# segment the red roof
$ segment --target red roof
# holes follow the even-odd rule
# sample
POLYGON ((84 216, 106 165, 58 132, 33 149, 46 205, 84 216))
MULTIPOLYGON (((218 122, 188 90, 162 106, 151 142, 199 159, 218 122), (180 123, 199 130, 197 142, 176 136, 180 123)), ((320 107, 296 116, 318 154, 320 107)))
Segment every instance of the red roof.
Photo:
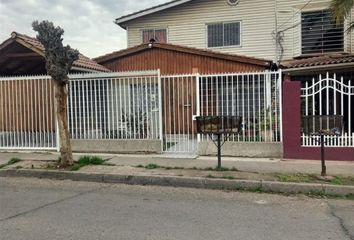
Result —
POLYGON ((237 62, 241 62, 264 67, 270 67, 271 61, 263 59, 232 54, 223 53, 209 50, 205 49, 201 49, 183 46, 164 43, 154 43, 151 47, 149 43, 145 43, 137 46, 110 53, 93 59, 101 64, 108 61, 115 59, 124 57, 133 54, 153 48, 163 49, 172 51, 181 52, 198 55, 221 59, 226 60, 237 62))
MULTIPOLYGON (((0 49, 5 46, 11 42, 15 41, 21 44, 39 54, 44 57, 45 55, 45 50, 43 45, 35 38, 30 37, 26 35, 15 32, 11 32, 11 38, 7 40, 0 45, 0 49)), ((101 65, 89 58, 85 56, 80 53, 79 55, 79 59, 74 62, 72 66, 96 71, 105 72, 111 71, 110 70, 101 65)))
POLYGON ((317 56, 298 59, 295 59, 284 61, 281 64, 283 68, 288 69, 302 68, 311 67, 330 65, 339 64, 348 64, 353 63, 354 65, 354 55, 352 54, 327 54, 325 55, 317 56))

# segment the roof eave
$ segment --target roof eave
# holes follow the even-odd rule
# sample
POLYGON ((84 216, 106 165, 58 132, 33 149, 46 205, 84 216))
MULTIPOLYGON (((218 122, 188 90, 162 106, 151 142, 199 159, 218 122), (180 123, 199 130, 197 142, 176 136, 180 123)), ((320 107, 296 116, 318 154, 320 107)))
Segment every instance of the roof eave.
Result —
POLYGON ((175 1, 172 1, 169 3, 161 5, 154 7, 128 15, 115 19, 115 23, 121 27, 125 29, 126 29, 126 25, 123 23, 125 23, 134 19, 138 18, 155 13, 169 8, 177 6, 184 3, 192 1, 193 0, 179 0, 175 1))
POLYGON ((127 49, 116 52, 110 54, 95 58, 94 59, 97 63, 102 64, 111 60, 123 57, 143 51, 148 50, 155 48, 186 53, 220 59, 236 62, 246 63, 255 65, 267 68, 271 65, 271 61, 263 59, 250 58, 242 56, 221 54, 223 53, 211 52, 205 51, 201 49, 185 48, 183 47, 166 44, 155 43, 151 48, 148 44, 143 44, 127 49))
POLYGON ((345 63, 331 64, 319 65, 302 67, 294 68, 283 68, 283 73, 291 75, 298 75, 306 73, 311 72, 322 70, 324 70, 329 71, 327 70, 341 69, 354 66, 354 62, 349 62, 351 63, 345 63))

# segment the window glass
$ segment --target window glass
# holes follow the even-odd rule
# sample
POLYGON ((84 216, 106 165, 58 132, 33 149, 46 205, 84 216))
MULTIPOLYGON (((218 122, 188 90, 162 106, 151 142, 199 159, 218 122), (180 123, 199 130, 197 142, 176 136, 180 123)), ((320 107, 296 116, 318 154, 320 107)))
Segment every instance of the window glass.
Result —
POLYGON ((208 47, 214 47, 231 46, 235 46, 240 45, 240 22, 236 22, 234 23, 225 23, 211 24, 207 25, 208 45, 208 47))
POLYGON ((154 39, 156 42, 165 43, 167 42, 167 30, 165 29, 146 29, 142 31, 142 35, 143 43, 149 43, 151 39, 154 39))
POLYGON ((344 50, 344 24, 336 24, 329 10, 320 10, 322 11, 302 12, 302 54, 312 54, 330 52, 339 52, 344 50))

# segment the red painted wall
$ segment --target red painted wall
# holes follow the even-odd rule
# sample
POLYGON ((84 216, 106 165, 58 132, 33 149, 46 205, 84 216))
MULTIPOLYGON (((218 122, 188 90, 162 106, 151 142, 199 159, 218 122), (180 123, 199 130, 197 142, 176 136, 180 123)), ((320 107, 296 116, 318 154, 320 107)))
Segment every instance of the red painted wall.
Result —
MULTIPOLYGON (((283 153, 283 158, 288 159, 297 159, 316 160, 320 160, 320 147, 301 147, 301 101, 300 94, 301 86, 300 82, 294 81, 285 81, 283 84, 283 153)), ((331 147, 327 147, 325 150, 325 160, 354 161, 354 148, 344 147, 339 147, 335 148, 331 147)))

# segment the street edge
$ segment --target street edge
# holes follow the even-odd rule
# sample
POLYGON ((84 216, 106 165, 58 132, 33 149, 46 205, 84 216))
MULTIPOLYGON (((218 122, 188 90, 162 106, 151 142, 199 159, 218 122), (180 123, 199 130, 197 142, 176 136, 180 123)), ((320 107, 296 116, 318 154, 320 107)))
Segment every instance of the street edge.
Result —
POLYGON ((94 173, 60 171, 49 171, 28 169, 22 170, 6 169, 8 170, 0 170, 0 177, 21 177, 38 178, 58 180, 67 180, 106 183, 111 183, 137 185, 152 185, 159 186, 182 187, 204 189, 231 190, 240 190, 266 192, 293 194, 320 194, 347 197, 346 196, 354 195, 354 186, 340 186, 325 184, 297 183, 280 182, 256 180, 234 180, 192 177, 166 176, 150 176, 128 175, 94 173))

